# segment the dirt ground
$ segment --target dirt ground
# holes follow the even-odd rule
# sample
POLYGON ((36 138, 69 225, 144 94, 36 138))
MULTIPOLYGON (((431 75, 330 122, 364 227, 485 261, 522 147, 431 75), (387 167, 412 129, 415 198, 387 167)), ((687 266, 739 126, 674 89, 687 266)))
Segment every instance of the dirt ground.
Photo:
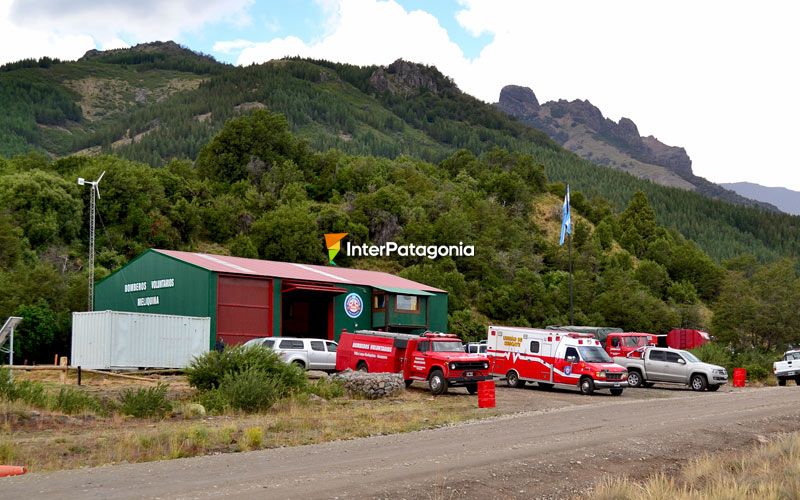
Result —
MULTIPOLYGON (((0 481, 0 491, 13 497, 81 498, 199 498, 223 496, 237 498, 559 498, 586 495, 605 474, 643 478, 658 472, 672 473, 692 458, 708 453, 724 453, 749 447, 778 433, 800 430, 796 409, 800 400, 800 387, 731 389, 726 387, 715 393, 697 393, 681 388, 628 389, 620 398, 601 392, 589 398, 572 391, 497 388, 497 400, 499 416, 423 431, 260 451, 29 475, 0 481)), ((469 398, 461 389, 445 398, 469 398)), ((411 391, 424 391, 415 385, 411 391)))

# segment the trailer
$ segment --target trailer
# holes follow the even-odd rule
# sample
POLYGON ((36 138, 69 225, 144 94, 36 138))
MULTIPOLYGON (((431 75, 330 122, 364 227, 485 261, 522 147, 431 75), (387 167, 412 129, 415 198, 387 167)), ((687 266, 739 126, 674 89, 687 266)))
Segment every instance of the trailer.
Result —
POLYGON ((73 313, 71 360, 71 365, 94 369, 180 368, 186 367, 193 358, 209 351, 210 337, 210 318, 156 314, 109 311, 73 313))

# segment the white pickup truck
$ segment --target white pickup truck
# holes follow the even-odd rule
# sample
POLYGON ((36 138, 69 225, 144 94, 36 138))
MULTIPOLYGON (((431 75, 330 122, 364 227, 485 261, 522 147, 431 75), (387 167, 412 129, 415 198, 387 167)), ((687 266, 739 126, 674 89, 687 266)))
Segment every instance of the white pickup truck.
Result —
POLYGON ((778 386, 785 386, 788 379, 792 379, 795 380, 796 384, 800 386, 800 350, 791 350, 784 353, 783 359, 774 363, 773 366, 773 371, 778 381, 778 386))

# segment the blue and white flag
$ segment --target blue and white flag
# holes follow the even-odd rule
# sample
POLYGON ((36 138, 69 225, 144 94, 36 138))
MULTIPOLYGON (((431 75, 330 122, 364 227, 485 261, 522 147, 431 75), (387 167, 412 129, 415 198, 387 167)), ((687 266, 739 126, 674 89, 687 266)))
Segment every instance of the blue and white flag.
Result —
POLYGON ((562 210, 562 221, 560 237, 560 241, 559 245, 563 245, 565 240, 566 235, 572 233, 572 229, 570 207, 570 198, 569 185, 567 185, 565 198, 563 203, 562 210))

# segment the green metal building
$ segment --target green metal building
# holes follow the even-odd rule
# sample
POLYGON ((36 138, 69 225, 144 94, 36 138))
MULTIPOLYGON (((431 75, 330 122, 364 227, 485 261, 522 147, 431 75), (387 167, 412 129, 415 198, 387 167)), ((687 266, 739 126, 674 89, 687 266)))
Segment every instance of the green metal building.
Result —
POLYGON ((252 338, 274 336, 310 337, 337 340, 341 330, 369 329, 415 333, 427 330, 447 332, 448 292, 382 272, 249 259, 200 253, 150 249, 139 255, 126 265, 95 285, 94 309, 206 317, 211 317, 212 347, 219 338, 227 345, 242 343, 252 338))

